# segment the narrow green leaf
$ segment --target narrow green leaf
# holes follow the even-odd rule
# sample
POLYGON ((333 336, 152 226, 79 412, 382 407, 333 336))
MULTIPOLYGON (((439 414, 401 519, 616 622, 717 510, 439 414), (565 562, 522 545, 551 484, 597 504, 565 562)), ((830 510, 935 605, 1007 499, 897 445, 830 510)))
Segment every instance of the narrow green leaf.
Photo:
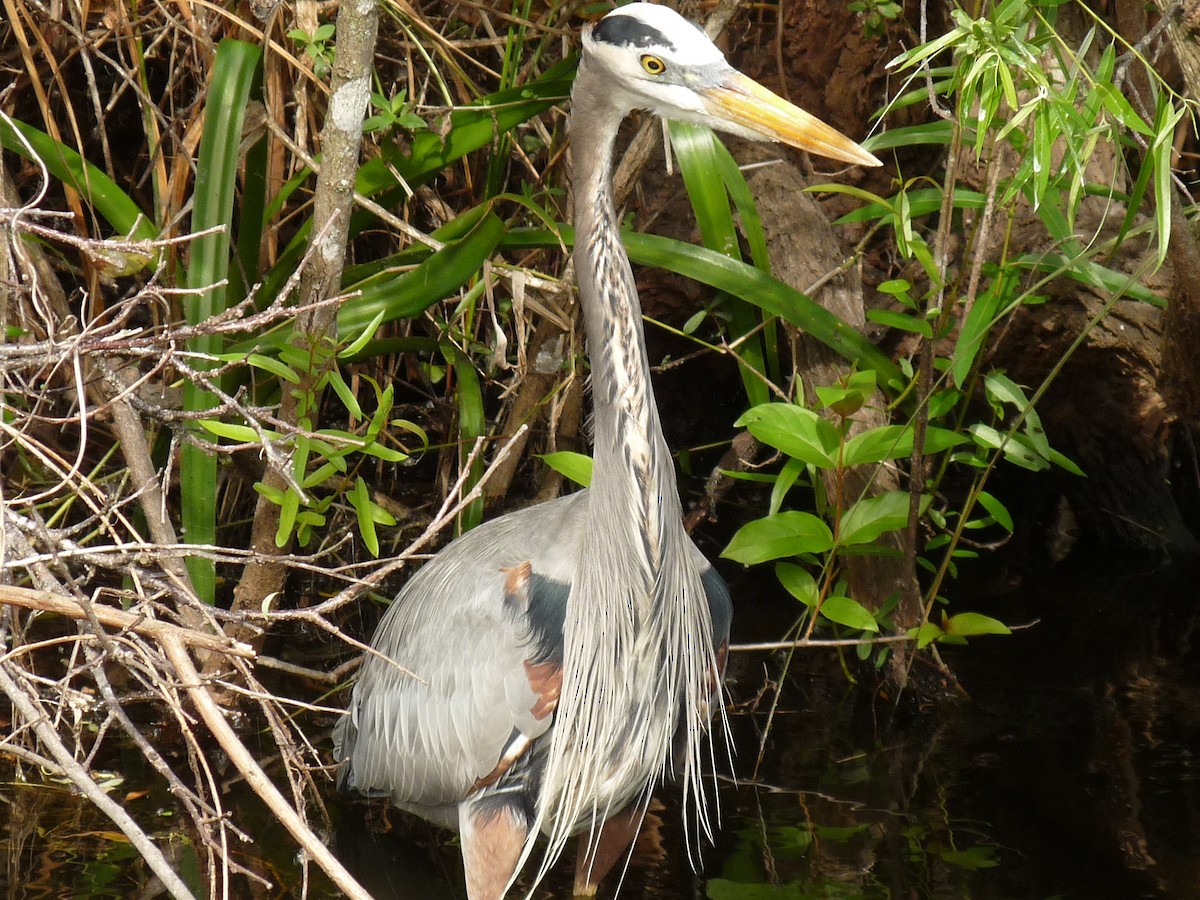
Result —
POLYGON ((928 321, 918 316, 881 309, 872 309, 867 311, 867 318, 871 321, 895 329, 919 334, 929 339, 933 337, 932 327, 928 321))
MULTIPOLYGON (((907 381, 896 364, 854 328, 802 293, 751 266, 702 247, 658 236, 624 232, 623 238, 632 261, 638 264, 663 268, 739 297, 797 326, 861 369, 875 369, 881 386, 890 392, 898 392, 907 381)), ((564 226, 560 235, 546 231, 517 229, 506 234, 499 245, 505 249, 536 247, 558 248, 560 238, 569 244, 574 242, 574 231, 564 226)))
POLYGON ((584 487, 588 487, 591 482, 593 466, 592 458, 584 454, 571 451, 559 451, 543 454, 538 457, 555 471, 574 482, 584 487))
POLYGON ((874 153, 890 149, 913 146, 947 146, 952 143, 955 123, 945 120, 937 119, 932 122, 920 125, 889 129, 873 135, 862 143, 864 147, 874 153))
POLYGON ((985 449, 997 450, 1001 449, 1006 460, 1027 470, 1036 472, 1046 470, 1049 466, 1048 461, 1028 445, 1028 439, 1022 434, 1005 434, 990 426, 983 423, 973 423, 967 429, 977 445, 985 449))
POLYGON ((948 618, 944 629, 947 634, 962 637, 982 635, 1008 635, 1012 632, 1008 627, 998 620, 982 614, 971 612, 962 612, 948 618))
POLYGON ((414 269, 390 278, 363 286, 360 295, 346 301, 340 309, 338 318, 339 334, 352 339, 384 323, 418 315, 431 305, 451 295, 475 276, 494 251, 505 230, 503 221, 490 212, 486 212, 475 226, 463 237, 431 255, 414 269))
POLYGON ((145 214, 130 197, 102 171, 69 147, 53 139, 46 133, 25 123, 0 115, 0 146, 27 159, 40 159, 52 176, 77 191, 112 227, 118 235, 141 241, 152 240, 157 237, 157 229, 153 219, 145 214))
POLYGON ((369 489, 361 476, 356 479, 354 487, 346 494, 347 498, 355 510, 359 531, 366 547, 373 556, 379 557, 379 543, 372 511, 373 503, 370 498, 369 489))
MULTIPOLYGON (((723 174, 729 170, 721 165, 728 151, 709 128, 684 122, 670 122, 669 127, 672 143, 705 246, 735 260, 741 260, 737 228, 730 203, 729 186, 723 174)), ((766 386, 757 373, 767 372, 766 356, 761 338, 757 334, 741 344, 740 356, 749 367, 741 370, 743 386, 751 405, 766 402, 769 395, 766 386)), ((756 310, 737 298, 726 305, 732 337, 739 339, 755 330, 761 322, 756 310)), ((735 165, 730 175, 740 182, 746 196, 745 182, 735 165)), ((755 261, 761 267, 762 261, 755 261)))
MULTIPOLYGON (((458 382, 456 394, 458 402, 459 457, 462 466, 479 438, 486 436, 487 426, 480 383, 473 361, 451 344, 447 343, 443 345, 443 353, 452 366, 458 382)), ((479 525, 483 516, 483 498, 480 497, 463 510, 459 517, 458 527, 460 533, 464 533, 479 525)), ((470 490, 481 479, 485 466, 485 459, 482 453, 476 455, 464 485, 464 490, 470 490)))
POLYGON ((964 319, 953 352, 951 368, 954 384, 961 387, 966 383, 971 371, 1004 302, 1008 299, 1006 291, 1008 279, 997 276, 986 291, 979 295, 964 319))
POLYGON ((276 546, 281 548, 287 545, 295 527, 300 505, 300 497, 294 490, 289 489, 284 494, 280 512, 280 518, 275 539, 276 546))
MULTIPOLYGON (((192 229, 197 232, 215 228, 222 229, 192 241, 184 284, 195 293, 186 300, 186 315, 189 326, 205 322, 224 311, 226 307, 234 202, 240 161, 239 146, 247 103, 261 56, 259 46, 226 38, 219 44, 205 106, 204 123, 193 193, 192 229)), ((182 532, 187 543, 216 544, 217 456, 190 441, 182 446, 180 459, 182 532)), ((190 554, 186 562, 197 594, 204 602, 215 602, 215 568, 213 560, 190 554)), ((191 413, 212 408, 218 401, 196 381, 188 378, 184 384, 184 410, 191 413)), ((188 340, 189 352, 216 355, 222 351, 220 335, 206 334, 188 340)), ((212 368, 216 362, 194 357, 190 364, 201 371, 212 368)), ((283 520, 276 541, 285 532, 283 520)), ((287 534, 295 516, 292 509, 287 534)))
POLYGON ((998 524, 1010 533, 1014 531, 1014 524, 1011 515, 1003 503, 986 491, 980 491, 977 496, 978 502, 998 524))
POLYGON ((349 414, 351 424, 358 422, 364 418, 364 413, 356 396, 337 369, 333 367, 328 374, 328 382, 341 401, 343 405, 349 414))
POLYGON ((773 484, 768 511, 768 515, 775 515, 780 511, 787 494, 807 468, 806 464, 794 458, 789 458, 781 469, 773 484))
MULTIPOLYGON (((216 436, 239 443, 257 443, 261 440, 258 432, 247 426, 228 423, 212 419, 202 419, 197 422, 203 429, 216 436)), ((274 440, 280 437, 277 433, 269 431, 262 432, 274 440)))

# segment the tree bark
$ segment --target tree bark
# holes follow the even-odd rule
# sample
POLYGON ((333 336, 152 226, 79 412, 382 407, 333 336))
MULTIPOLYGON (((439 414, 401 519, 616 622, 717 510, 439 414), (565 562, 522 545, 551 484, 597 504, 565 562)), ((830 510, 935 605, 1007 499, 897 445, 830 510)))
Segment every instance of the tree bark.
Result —
MULTIPOLYGON (((846 256, 822 208, 805 190, 806 182, 797 169, 784 163, 757 170, 749 180, 766 232, 772 271, 777 278, 804 292, 843 266, 846 256)), ((919 624, 922 615, 921 592, 914 572, 905 565, 907 530, 885 534, 879 542, 896 555, 847 557, 845 565, 852 596, 870 609, 879 609, 892 598, 898 601, 892 618, 900 633, 919 624)), ((845 322, 861 330, 866 324, 861 279, 856 268, 850 268, 823 285, 813 297, 845 322)), ((799 336, 799 366, 806 396, 813 397, 815 387, 837 384, 847 371, 846 361, 812 337, 799 336)), ((840 493, 848 503, 902 488, 895 466, 855 466, 843 472, 840 493)), ((854 416, 853 434, 889 423, 883 396, 878 394, 854 416)), ((909 664, 907 644, 896 644, 888 662, 888 679, 902 687, 906 684, 909 664)), ((830 497, 835 495, 832 472, 824 472, 830 497)))
MULTIPOLYGON (((295 428, 303 418, 315 428, 321 398, 315 388, 330 361, 323 355, 337 343, 337 305, 325 301, 338 295, 344 266, 364 118, 370 96, 378 18, 377 0, 350 0, 340 5, 337 20, 336 59, 332 70, 331 95, 321 136, 322 158, 315 197, 312 233, 316 251, 308 254, 300 279, 295 341, 310 354, 313 366, 293 389, 284 391, 279 419, 295 428)), ((252 558, 234 591, 234 611, 258 609, 264 600, 284 589, 287 569, 279 557, 290 549, 290 540, 282 548, 276 544, 280 507, 260 494, 252 528, 252 558)), ((231 638, 258 647, 263 637, 254 628, 235 622, 226 630, 231 638)), ((282 491, 288 487, 283 475, 268 466, 263 482, 282 491)))

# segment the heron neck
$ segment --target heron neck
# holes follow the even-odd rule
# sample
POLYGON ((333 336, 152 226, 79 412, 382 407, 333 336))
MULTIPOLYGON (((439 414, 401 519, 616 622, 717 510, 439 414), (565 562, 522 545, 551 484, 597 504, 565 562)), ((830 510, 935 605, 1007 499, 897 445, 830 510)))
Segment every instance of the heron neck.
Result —
POLYGON ((575 265, 591 361, 594 414, 594 461, 591 509, 637 510, 636 527, 648 566, 656 566, 665 530, 683 529, 673 464, 662 431, 651 380, 638 296, 627 253, 621 241, 612 188, 614 144, 624 110, 611 107, 605 100, 602 85, 593 85, 582 71, 573 93, 572 145, 573 149, 576 242, 575 265))
POLYGON ((575 81, 571 130, 575 203, 575 266, 591 360, 594 410, 594 463, 586 526, 583 530, 564 625, 563 680, 538 808, 538 822, 549 838, 548 860, 559 854, 569 834, 602 820, 637 799, 642 803, 667 766, 682 716, 686 741, 683 781, 697 797, 706 679, 713 665, 712 627, 705 595, 683 525, 673 466, 663 435, 651 386, 638 298, 628 258, 620 240, 611 182, 615 137, 626 111, 612 106, 613 87, 586 70, 586 56, 575 81))

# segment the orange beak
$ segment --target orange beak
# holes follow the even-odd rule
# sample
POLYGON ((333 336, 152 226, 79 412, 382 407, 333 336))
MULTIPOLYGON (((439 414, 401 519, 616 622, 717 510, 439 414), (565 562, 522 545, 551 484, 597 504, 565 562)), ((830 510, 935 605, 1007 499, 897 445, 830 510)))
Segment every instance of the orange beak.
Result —
POLYGON ((838 161, 869 166, 881 166, 881 161, 848 137, 739 72, 734 72, 719 86, 702 90, 701 94, 710 113, 725 119, 766 139, 777 141, 838 161))

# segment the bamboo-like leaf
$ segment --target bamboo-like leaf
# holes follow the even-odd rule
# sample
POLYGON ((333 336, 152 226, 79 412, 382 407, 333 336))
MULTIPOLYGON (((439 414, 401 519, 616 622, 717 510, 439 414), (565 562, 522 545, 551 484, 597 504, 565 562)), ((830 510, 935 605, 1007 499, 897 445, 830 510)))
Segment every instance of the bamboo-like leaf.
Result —
POLYGON ((593 466, 592 458, 584 454, 571 451, 559 451, 551 453, 542 454, 538 457, 554 470, 572 481, 584 487, 588 487, 591 482, 593 466))
POLYGON ((359 296, 343 304, 338 315, 339 335, 352 339, 364 330, 384 323, 418 315, 434 303, 451 295, 479 272, 484 262, 491 256, 504 233, 504 222, 486 209, 480 220, 465 236, 431 255, 413 270, 364 286, 359 296))
POLYGON ((1014 529, 1014 522, 1006 506, 994 496, 985 491, 980 491, 977 496, 978 501, 995 521, 1008 532, 1012 533, 1014 529))
MULTIPOLYGON (((1052 274, 1060 274, 1109 294, 1118 294, 1162 308, 1166 307, 1166 301, 1126 273, 1119 272, 1090 260, 1076 256, 1048 253, 1044 254, 1027 254, 1014 262, 1022 268, 1052 274)), ((1044 204, 1043 210, 1050 205, 1044 204)))
POLYGON ((368 550, 375 557, 379 557, 379 541, 376 526, 377 511, 382 512, 371 499, 369 489, 361 476, 356 479, 354 487, 346 494, 347 498, 355 510, 360 534, 368 550))

